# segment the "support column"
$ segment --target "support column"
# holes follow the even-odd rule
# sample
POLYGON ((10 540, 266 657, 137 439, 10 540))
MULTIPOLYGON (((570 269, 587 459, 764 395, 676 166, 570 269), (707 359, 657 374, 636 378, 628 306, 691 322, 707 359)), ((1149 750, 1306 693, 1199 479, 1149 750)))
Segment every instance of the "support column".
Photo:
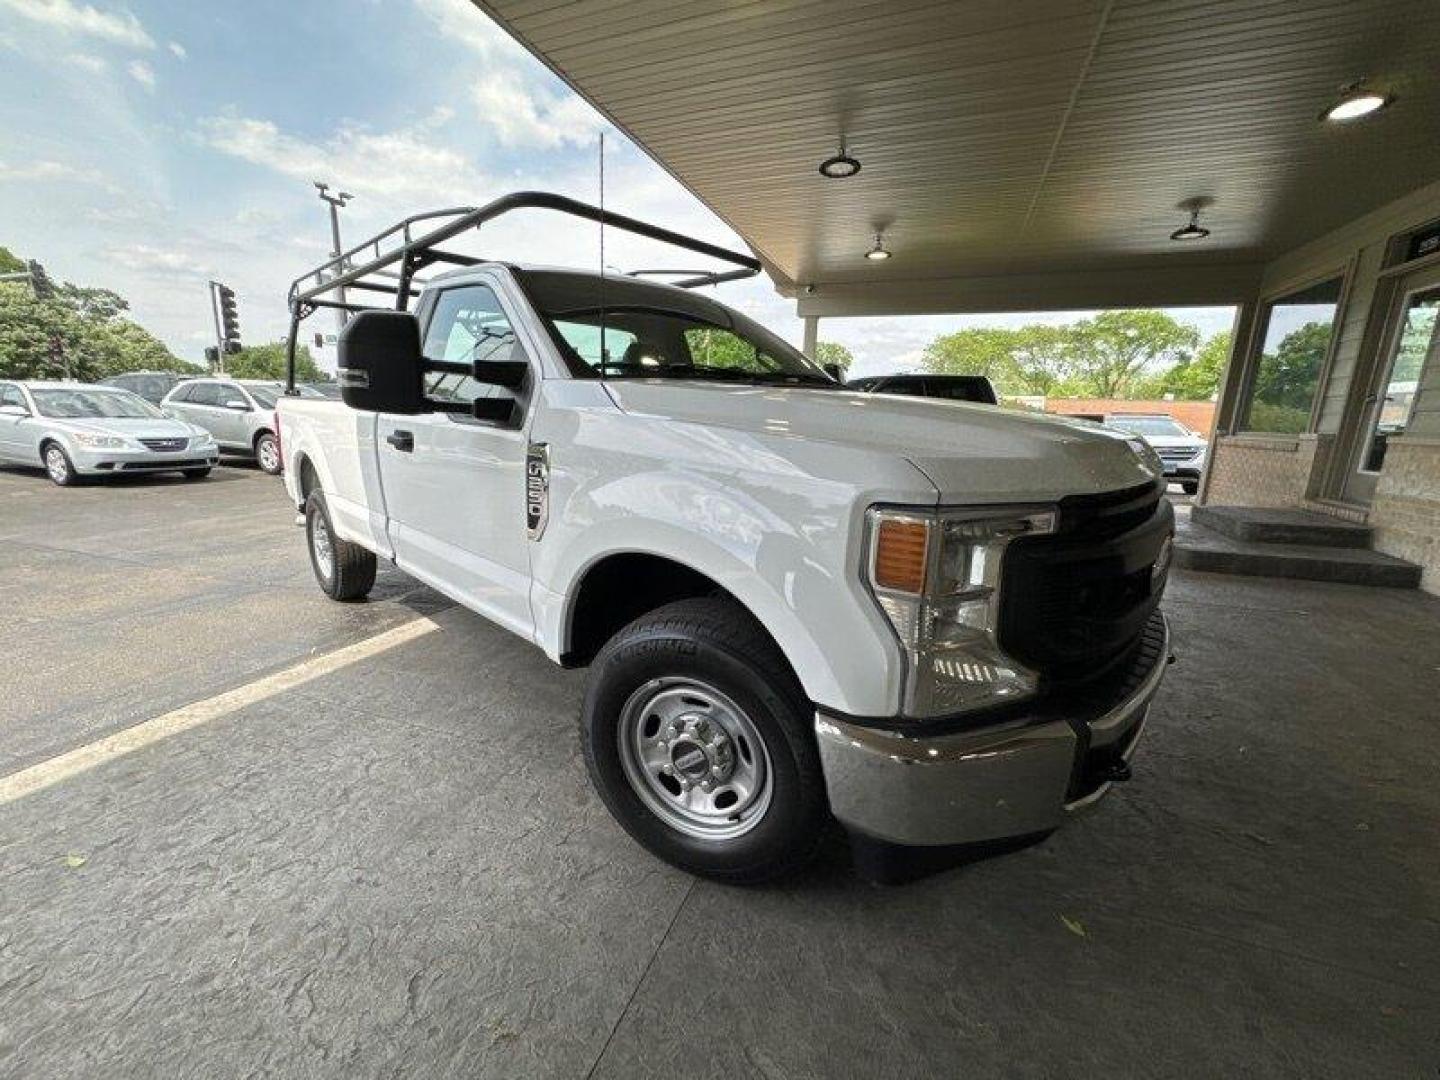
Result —
POLYGON ((1241 421, 1240 413, 1247 380, 1246 362, 1251 353, 1251 339, 1255 333, 1258 302, 1248 301, 1237 306, 1233 323, 1231 351, 1220 377, 1214 427, 1209 435, 1210 443, 1204 470, 1195 502, 1202 505, 1206 502, 1220 437, 1235 433, 1241 421))
POLYGON ((802 351, 807 358, 814 360, 816 356, 816 351, 818 336, 818 316, 806 316, 804 320, 802 351))

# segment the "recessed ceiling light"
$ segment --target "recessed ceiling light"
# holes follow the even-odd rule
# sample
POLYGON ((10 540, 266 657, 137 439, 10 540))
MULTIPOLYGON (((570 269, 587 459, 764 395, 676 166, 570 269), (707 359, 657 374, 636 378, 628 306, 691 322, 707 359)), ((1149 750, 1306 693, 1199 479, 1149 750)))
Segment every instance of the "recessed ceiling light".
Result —
POLYGON ((1198 218, 1200 211, 1199 207, 1191 207, 1189 224, 1177 229, 1170 234, 1170 239, 1177 241, 1190 241, 1204 239, 1210 235, 1210 230, 1198 225, 1198 218))
POLYGON ((875 238, 875 242, 873 247, 865 253, 865 258, 874 261, 886 260, 890 258, 891 254, 884 246, 881 232, 877 232, 875 238))
POLYGON ((1343 122, 1352 121, 1375 113, 1389 105, 1394 99, 1392 95, 1387 95, 1355 85, 1346 89, 1338 100, 1325 110, 1321 119, 1333 122, 1343 122))
POLYGON ((861 164, 859 160, 847 153, 843 138, 839 147, 838 153, 821 162, 818 169, 822 176, 835 179, 846 178, 857 174, 861 169, 861 164))

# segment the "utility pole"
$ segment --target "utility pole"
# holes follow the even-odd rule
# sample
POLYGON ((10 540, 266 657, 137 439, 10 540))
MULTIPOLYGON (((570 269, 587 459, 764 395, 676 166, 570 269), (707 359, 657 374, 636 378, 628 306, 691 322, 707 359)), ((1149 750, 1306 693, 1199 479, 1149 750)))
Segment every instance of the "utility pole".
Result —
MULTIPOLYGON (((332 238, 332 256, 338 258, 343 252, 339 223, 339 209, 345 207, 354 196, 350 193, 341 191, 334 195, 329 194, 329 185, 318 180, 313 182, 322 200, 328 204, 332 238)), ((336 309, 337 333, 345 328, 349 314, 343 309, 336 309)), ((336 290, 338 301, 343 305, 346 301, 346 293, 343 286, 336 290)), ((343 267, 338 267, 336 272, 343 271, 343 267)))

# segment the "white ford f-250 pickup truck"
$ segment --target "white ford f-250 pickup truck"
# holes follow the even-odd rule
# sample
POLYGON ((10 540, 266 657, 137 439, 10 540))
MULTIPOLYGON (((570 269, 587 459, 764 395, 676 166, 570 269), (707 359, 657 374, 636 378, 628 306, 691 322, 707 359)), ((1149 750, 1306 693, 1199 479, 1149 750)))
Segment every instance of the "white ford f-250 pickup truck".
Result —
MULTIPOLYGON (((303 278, 292 291, 292 332, 313 309, 342 304, 354 313, 339 340, 341 403, 287 396, 279 408, 286 486, 304 517, 315 577, 333 599, 354 600, 370 589, 379 557, 537 645, 558 664, 590 666, 579 731, 592 781, 618 822, 655 854, 693 872, 731 881, 758 881, 799 865, 813 852, 831 814, 862 842, 933 847, 1046 833, 1123 778, 1169 656, 1169 634, 1160 610, 1174 525, 1157 458, 1141 441, 1096 426, 961 403, 848 392, 815 363, 745 316, 691 289, 625 277, 477 260, 440 247, 462 231, 518 206, 557 209, 755 269, 755 260, 556 196, 525 194, 479 209, 413 218, 303 278), (398 309, 367 309, 334 297, 337 285, 393 291, 398 309), (415 288, 415 273, 440 261, 455 266, 415 288)), ((733 272, 690 276, 686 287, 739 276, 733 272)))

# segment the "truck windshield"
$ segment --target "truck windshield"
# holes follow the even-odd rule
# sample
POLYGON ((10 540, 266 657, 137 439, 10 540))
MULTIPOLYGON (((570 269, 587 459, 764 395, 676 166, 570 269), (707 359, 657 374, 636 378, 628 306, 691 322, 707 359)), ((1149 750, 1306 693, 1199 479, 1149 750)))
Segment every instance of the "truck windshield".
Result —
POLYGON ((575 375, 585 376, 693 379, 840 387, 824 370, 770 331, 709 298, 624 277, 601 279, 595 275, 558 271, 515 271, 527 293, 575 375))
POLYGON ((38 413, 42 416, 54 418, 153 418, 165 416, 161 411, 133 393, 121 390, 104 390, 93 388, 61 389, 36 389, 31 391, 38 413))

